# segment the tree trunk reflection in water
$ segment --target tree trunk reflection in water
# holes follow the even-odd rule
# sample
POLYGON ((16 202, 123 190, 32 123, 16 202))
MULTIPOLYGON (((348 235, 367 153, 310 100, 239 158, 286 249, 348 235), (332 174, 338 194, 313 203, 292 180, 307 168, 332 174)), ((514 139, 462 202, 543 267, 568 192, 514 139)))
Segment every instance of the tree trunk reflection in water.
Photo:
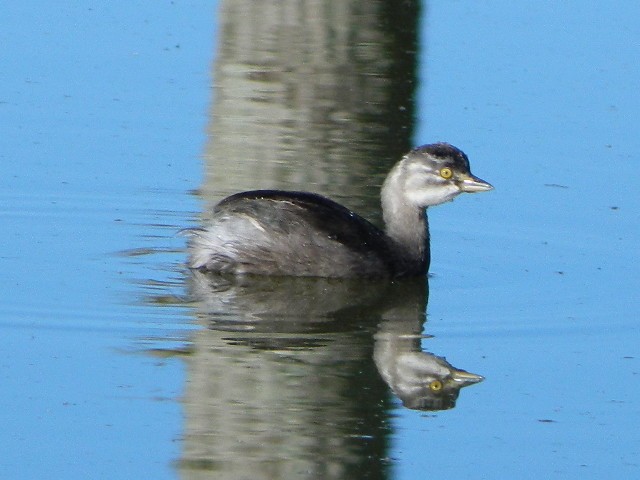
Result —
POLYGON ((412 140, 417 39, 418 5, 411 1, 311 1, 255 2, 251 0, 233 0, 220 3, 218 45, 213 74, 214 87, 205 160, 205 180, 201 190, 206 201, 216 201, 232 192, 259 188, 308 189, 342 200, 350 198, 347 207, 379 211, 379 186, 391 166, 410 149, 412 140))
MULTIPOLYGON (((414 111, 418 2, 334 0, 265 2, 249 0, 221 0, 219 7, 218 47, 213 70, 214 91, 205 157, 205 177, 200 193, 209 206, 232 192, 261 188, 311 190, 331 197, 377 222, 380 218, 379 187, 389 168, 411 147, 414 111)), ((193 355, 188 358, 184 452, 180 470, 184 478, 349 478, 387 478, 389 390, 379 376, 372 358, 377 313, 369 312, 363 325, 362 307, 381 300, 379 288, 332 287, 332 297, 307 286, 298 292, 290 284, 284 297, 269 287, 260 299, 260 290, 224 291, 210 290, 217 307, 199 317, 209 328, 196 333, 193 355), (357 306, 344 309, 345 294, 357 306), (260 321, 247 323, 247 314, 260 321)))
POLYGON ((399 335, 418 336, 424 322, 427 293, 424 279, 408 279, 401 282, 269 277, 219 282, 220 277, 195 272, 190 286, 202 329, 193 337, 193 350, 187 358, 188 381, 185 399, 186 425, 184 454, 181 464, 186 478, 198 478, 197 472, 214 471, 218 478, 295 478, 302 474, 307 478, 388 478, 391 393, 374 364, 374 352, 381 344, 387 372, 395 369, 394 358, 406 352, 389 352, 389 342, 376 342, 376 332, 395 330, 399 335))

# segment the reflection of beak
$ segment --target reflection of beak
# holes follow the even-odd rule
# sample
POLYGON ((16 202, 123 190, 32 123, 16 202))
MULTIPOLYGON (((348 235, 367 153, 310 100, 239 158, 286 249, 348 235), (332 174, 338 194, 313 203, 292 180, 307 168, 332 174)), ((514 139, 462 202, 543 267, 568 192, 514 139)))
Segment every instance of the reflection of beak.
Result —
POLYGON ((494 187, 487 182, 470 174, 460 177, 459 184, 458 182, 459 187, 462 192, 472 193, 492 190, 494 187))
POLYGON ((467 372, 463 370, 458 370, 456 369, 451 372, 451 377, 453 381, 456 385, 461 387, 469 385, 483 381, 485 377, 467 372))

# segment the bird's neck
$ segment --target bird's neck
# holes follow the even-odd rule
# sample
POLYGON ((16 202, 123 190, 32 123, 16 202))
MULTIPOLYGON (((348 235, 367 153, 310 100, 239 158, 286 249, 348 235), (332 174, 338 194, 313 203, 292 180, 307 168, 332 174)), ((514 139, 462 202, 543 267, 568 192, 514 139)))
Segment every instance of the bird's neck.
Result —
POLYGON ((428 270, 430 258, 428 220, 425 208, 418 208, 408 203, 400 193, 401 191, 394 183, 395 179, 391 176, 385 184, 381 195, 383 214, 387 236, 391 238, 395 244, 399 257, 404 265, 404 269, 412 273, 424 273, 428 270))

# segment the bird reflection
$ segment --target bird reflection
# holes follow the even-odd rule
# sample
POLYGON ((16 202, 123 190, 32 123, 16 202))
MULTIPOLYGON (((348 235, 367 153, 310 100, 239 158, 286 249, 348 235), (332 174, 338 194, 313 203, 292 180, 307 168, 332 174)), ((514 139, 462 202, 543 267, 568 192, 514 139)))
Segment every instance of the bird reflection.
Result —
POLYGON ((461 388, 482 381, 484 377, 453 367, 446 359, 427 352, 420 351, 420 336, 411 335, 407 336, 400 333, 378 333, 376 337, 374 358, 380 374, 391 389, 401 400, 405 407, 418 410, 443 410, 454 408, 461 388))
POLYGON ((279 478, 293 478, 300 471, 309 472, 308 478, 328 478, 326 472, 332 472, 331 478, 367 478, 388 478, 390 439, 391 389, 407 408, 423 410, 452 409, 461 388, 483 378, 454 368, 440 357, 421 351, 420 343, 428 294, 424 277, 394 281, 282 277, 228 277, 198 272, 190 272, 190 293, 198 323, 204 327, 193 334, 191 353, 186 356, 187 378, 184 400, 185 414, 184 449, 179 468, 187 479, 204 470, 215 470, 217 478, 258 478, 265 468, 279 478))
POLYGON ((442 410, 454 408, 461 388, 483 381, 483 377, 454 367, 445 358, 422 350, 421 342, 428 295, 428 284, 422 279, 411 279, 392 282, 311 278, 267 277, 240 277, 208 274, 193 272, 191 290, 197 305, 200 319, 210 329, 243 332, 243 336, 227 337, 229 341, 264 349, 286 349, 326 345, 327 339, 334 335, 366 331, 372 337, 373 359, 380 376, 405 407, 418 410, 442 410))

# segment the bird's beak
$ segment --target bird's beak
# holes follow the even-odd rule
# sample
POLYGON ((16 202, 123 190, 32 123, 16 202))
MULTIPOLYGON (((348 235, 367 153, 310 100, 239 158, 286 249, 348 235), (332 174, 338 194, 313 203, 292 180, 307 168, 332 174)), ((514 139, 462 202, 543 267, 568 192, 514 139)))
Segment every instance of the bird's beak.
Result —
POLYGON ((483 381, 485 377, 467 372, 468 371, 454 369, 451 373, 451 377, 455 384, 462 387, 483 381))
POLYGON ((458 182, 459 187, 462 192, 471 193, 487 191, 492 190, 494 187, 487 182, 469 173, 469 174, 461 177, 459 183, 458 182))

